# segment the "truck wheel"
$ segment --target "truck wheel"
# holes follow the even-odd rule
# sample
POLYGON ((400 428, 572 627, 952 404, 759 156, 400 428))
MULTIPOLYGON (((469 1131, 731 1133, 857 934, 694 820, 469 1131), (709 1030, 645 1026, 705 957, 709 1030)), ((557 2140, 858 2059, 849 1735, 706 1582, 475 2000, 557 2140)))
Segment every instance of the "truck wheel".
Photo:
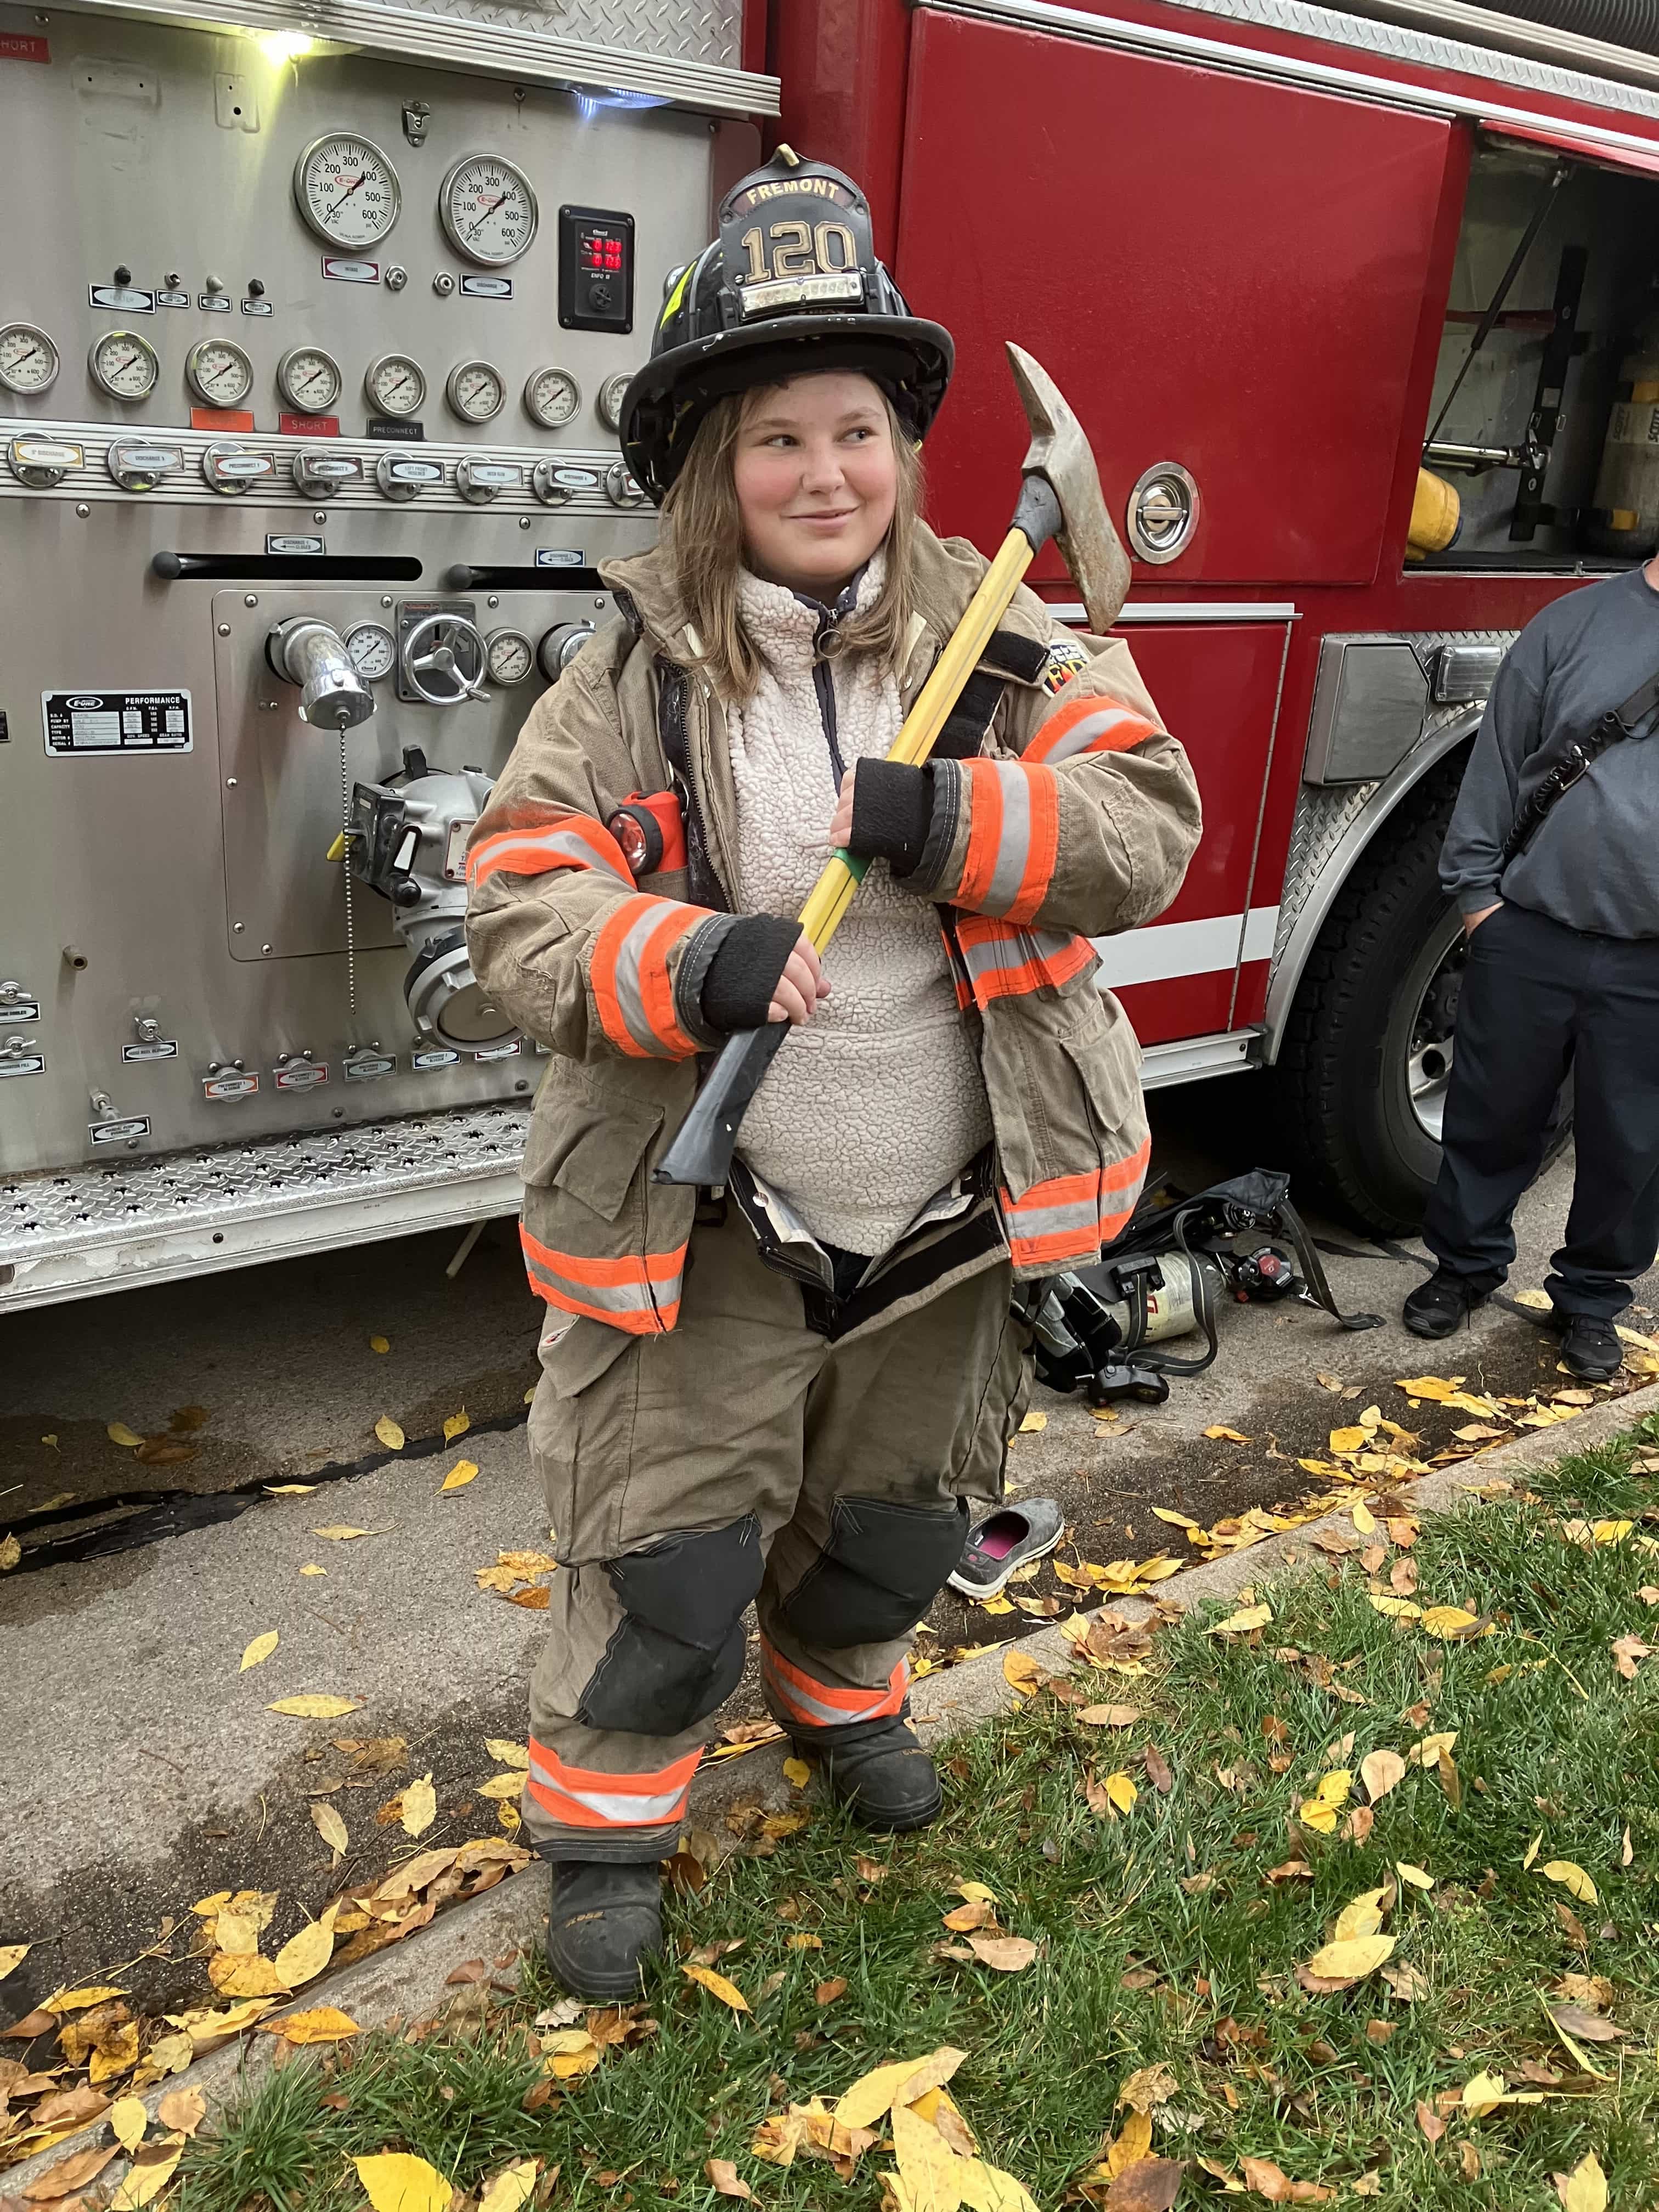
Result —
POLYGON ((1276 1091, 1304 1172, 1319 1194, 1374 1231, 1392 1234, 1416 1231, 1438 1169, 1440 1126, 1453 1052, 1453 1030, 1466 954, 1460 915, 1439 889, 1437 860, 1463 766, 1461 757, 1414 790, 1343 887, 1316 944, 1299 987, 1274 1073, 1276 1091))

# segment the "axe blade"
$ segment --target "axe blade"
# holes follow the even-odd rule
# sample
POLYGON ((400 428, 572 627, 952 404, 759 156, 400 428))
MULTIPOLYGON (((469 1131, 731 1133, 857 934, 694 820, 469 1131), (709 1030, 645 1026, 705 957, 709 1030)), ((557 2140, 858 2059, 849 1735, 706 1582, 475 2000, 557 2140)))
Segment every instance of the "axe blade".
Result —
POLYGON ((1079 421, 1054 380, 1030 353, 1011 341, 1006 343, 1010 368, 1033 436, 1023 465, 1023 475, 1040 474, 1055 494, 1064 520, 1055 539, 1083 599, 1091 633, 1102 635, 1116 622, 1129 589, 1130 562, 1108 510, 1091 448, 1079 421))

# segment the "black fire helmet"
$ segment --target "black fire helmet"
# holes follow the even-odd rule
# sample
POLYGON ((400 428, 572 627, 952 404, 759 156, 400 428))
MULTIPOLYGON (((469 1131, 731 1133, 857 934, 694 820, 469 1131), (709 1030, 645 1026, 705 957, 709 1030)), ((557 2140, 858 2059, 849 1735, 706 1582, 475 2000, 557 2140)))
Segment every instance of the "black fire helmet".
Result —
POLYGON ((718 237, 692 262, 670 272, 647 363, 628 386, 620 412, 620 436, 626 465, 659 506, 682 468, 698 426, 720 397, 802 374, 842 370, 866 374, 888 394, 905 433, 920 442, 943 401, 954 362, 953 341, 940 325, 914 316, 874 251, 867 201, 847 174, 780 146, 771 161, 739 180, 720 204, 718 237))

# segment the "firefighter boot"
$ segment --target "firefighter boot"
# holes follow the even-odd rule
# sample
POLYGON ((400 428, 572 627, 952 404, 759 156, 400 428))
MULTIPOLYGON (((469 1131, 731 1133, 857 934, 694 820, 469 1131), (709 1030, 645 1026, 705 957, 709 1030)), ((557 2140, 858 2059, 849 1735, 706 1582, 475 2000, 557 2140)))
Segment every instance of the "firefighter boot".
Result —
POLYGON ((899 1832, 927 1826, 936 1818, 942 1806, 942 1790, 933 1763, 902 1717, 895 1716, 836 1744, 819 1738, 791 1738, 798 1756, 819 1758, 826 1786, 833 1797, 847 1804, 860 1824, 870 1829, 899 1832))
POLYGON ((551 1889, 546 1950, 550 1966, 562 1985, 574 1995, 592 2002, 623 2002, 641 1994, 641 1961, 661 1950, 660 1869, 658 1862, 625 1863, 560 1861, 551 1863, 551 1889))

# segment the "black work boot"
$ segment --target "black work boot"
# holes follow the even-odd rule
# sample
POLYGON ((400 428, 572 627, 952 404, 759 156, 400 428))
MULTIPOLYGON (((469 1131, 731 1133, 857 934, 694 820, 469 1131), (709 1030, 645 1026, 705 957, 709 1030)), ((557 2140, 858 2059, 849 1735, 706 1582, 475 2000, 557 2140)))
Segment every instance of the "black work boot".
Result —
POLYGON ((873 1830, 904 1832, 930 1825, 942 1808, 942 1789, 931 1758, 902 1718, 896 1716, 867 1732, 841 1744, 800 1737, 792 1739, 798 1755, 817 1757, 831 1796, 848 1805, 859 1824, 873 1830))
POLYGON ((1601 1317, 1566 1314, 1558 1308, 1552 1311, 1551 1324, 1562 1332, 1562 1363, 1574 1376, 1587 1382, 1606 1382, 1616 1375, 1623 1364, 1623 1349, 1613 1322, 1601 1317))
POLYGON ((1402 1318, 1406 1328, 1421 1338, 1439 1339, 1450 1336, 1473 1311, 1486 1303, 1489 1293, 1472 1288, 1468 1280, 1440 1267, 1432 1276, 1409 1294, 1403 1304, 1402 1318))
POLYGON ((572 1994, 594 2002, 622 2002, 641 1994, 641 1962, 661 1949, 660 1869, 658 1863, 612 1863, 555 1860, 550 1866, 551 1887, 546 1951, 552 1971, 572 1994))

